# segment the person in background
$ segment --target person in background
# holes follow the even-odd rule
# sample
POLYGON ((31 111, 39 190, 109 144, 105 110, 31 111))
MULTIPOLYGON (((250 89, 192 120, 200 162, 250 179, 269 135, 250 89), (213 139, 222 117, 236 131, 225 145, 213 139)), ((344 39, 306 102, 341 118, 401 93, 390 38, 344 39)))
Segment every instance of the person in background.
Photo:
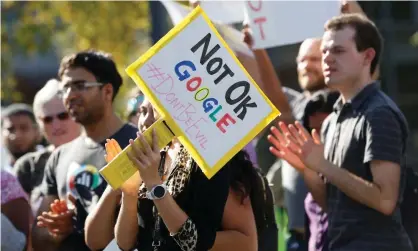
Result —
POLYGON ((13 168, 13 170, 24 190, 29 196, 33 212, 35 215, 38 209, 41 197, 41 184, 43 179, 46 162, 54 149, 64 144, 69 142, 79 136, 81 131, 81 125, 71 119, 63 104, 62 100, 58 95, 59 82, 55 79, 51 79, 35 94, 33 105, 34 114, 40 129, 43 135, 50 144, 47 148, 34 152, 26 154, 17 160, 13 168))
MULTIPOLYGON (((313 200, 312 194, 309 191, 305 199, 305 211, 307 216, 307 220, 305 227, 306 238, 308 241, 308 251, 328 251, 327 232, 328 221, 326 212, 313 200)), ((316 92, 309 100, 308 104, 306 106, 302 120, 302 123, 307 130, 310 131, 314 129, 320 131, 323 122, 330 113, 332 113, 334 105, 339 96, 339 92, 330 92, 325 90, 316 92)))
POLYGON ((127 105, 127 120, 134 125, 137 125, 140 111, 139 109, 144 99, 144 96, 140 90, 139 92, 137 92, 135 96, 129 99, 127 105))
POLYGON ((332 18, 326 22, 321 48, 322 54, 322 69, 326 83, 329 87, 339 91, 341 95, 334 106, 333 111, 322 124, 321 137, 315 129, 310 135, 300 122, 287 126, 283 123, 279 123, 280 130, 273 128, 270 138, 275 137, 276 141, 271 149, 275 154, 287 160, 295 168, 302 173, 306 183, 315 200, 328 215, 328 250, 369 250, 390 251, 394 250, 411 251, 412 247, 408 236, 402 224, 401 214, 399 206, 402 202, 406 175, 406 144, 408 136, 408 127, 405 117, 393 101, 380 90, 378 81, 373 81, 373 76, 378 66, 382 50, 382 38, 374 23, 361 14, 344 14, 332 18))
MULTIPOLYGON (((115 113, 113 109, 113 102, 122 83, 122 79, 110 54, 94 50, 88 50, 68 55, 62 59, 58 73, 59 79, 58 87, 61 98, 67 111, 75 122, 79 123, 84 127, 81 135, 74 140, 59 147, 52 153, 46 164, 42 190, 43 196, 37 219, 37 223, 33 230, 33 246, 35 250, 57 249, 61 251, 73 250, 78 251, 89 250, 84 241, 84 225, 87 214, 94 209, 107 185, 106 181, 99 174, 99 169, 106 165, 104 158, 105 151, 104 146, 107 138, 114 138, 121 142, 122 148, 127 145, 129 139, 135 137, 137 128, 122 121, 115 113), (65 201, 70 204, 67 197, 76 205, 74 210, 65 206, 56 214, 56 208, 59 200, 65 201)), ((110 220, 106 219, 101 222, 110 220)))
POLYGON ((2 250, 11 250, 5 248, 10 246, 15 248, 20 247, 25 247, 19 250, 30 250, 31 246, 30 241, 30 230, 33 218, 27 196, 16 178, 9 172, 1 170, 1 202, 2 224, 2 245, 2 250), (10 231, 15 231, 3 233, 3 228, 9 226, 10 231), (22 234, 17 233, 16 230, 21 233, 22 234))
POLYGON ((41 140, 41 135, 32 109, 29 105, 21 103, 15 103, 17 104, 12 104, 2 110, 1 118, 2 140, 10 155, 10 161, 9 165, 13 166, 16 160, 29 152, 33 152, 37 150, 37 146, 41 140))

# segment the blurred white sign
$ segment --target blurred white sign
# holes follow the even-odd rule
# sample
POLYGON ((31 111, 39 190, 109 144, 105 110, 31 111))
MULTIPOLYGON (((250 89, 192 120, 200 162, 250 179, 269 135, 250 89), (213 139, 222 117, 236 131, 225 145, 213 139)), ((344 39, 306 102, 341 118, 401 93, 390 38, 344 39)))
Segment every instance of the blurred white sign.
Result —
POLYGON ((248 15, 248 23, 252 29, 254 38, 254 49, 267 48, 289 44, 297 43, 302 41, 307 38, 314 37, 322 37, 325 22, 332 17, 338 15, 340 11, 340 1, 335 0, 331 1, 276 1, 254 0, 245 1, 245 10, 248 15))
POLYGON ((200 5, 209 17, 211 20, 224 24, 241 23, 244 21, 244 17, 245 1, 200 1, 200 5))

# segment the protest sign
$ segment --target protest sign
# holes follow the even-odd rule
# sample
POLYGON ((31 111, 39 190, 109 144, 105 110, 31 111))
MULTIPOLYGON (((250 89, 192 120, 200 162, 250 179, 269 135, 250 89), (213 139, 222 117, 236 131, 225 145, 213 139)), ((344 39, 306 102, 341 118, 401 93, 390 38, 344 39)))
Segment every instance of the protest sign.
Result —
MULTIPOLYGON (((278 110, 272 105, 240 63, 201 8, 197 7, 179 24, 175 27, 146 53, 125 70, 161 115, 168 127, 190 153, 205 175, 210 178, 279 114, 278 110)), ((126 158, 125 154, 119 154, 116 159, 107 165, 104 169, 109 167, 117 172, 114 162, 119 158, 126 158)), ((113 177, 106 177, 107 181, 113 177)))
POLYGON ((245 9, 248 16, 248 23, 252 29, 253 33, 255 49, 267 48, 300 42, 307 38, 314 37, 322 37, 325 22, 332 17, 338 15, 340 11, 340 1, 336 0, 326 1, 277 1, 255 0, 247 0, 245 9))
POLYGON ((219 23, 224 24, 242 23, 245 18, 244 14, 245 2, 243 1, 227 1, 199 1, 199 4, 212 21, 215 21, 219 23))

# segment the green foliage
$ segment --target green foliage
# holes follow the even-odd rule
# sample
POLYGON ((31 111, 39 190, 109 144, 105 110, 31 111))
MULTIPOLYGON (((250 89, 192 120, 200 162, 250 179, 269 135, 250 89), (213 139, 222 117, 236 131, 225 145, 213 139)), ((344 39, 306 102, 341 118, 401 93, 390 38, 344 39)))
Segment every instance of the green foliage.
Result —
POLYGON ((148 8, 148 2, 144 1, 129 2, 121 1, 64 1, 50 1, 6 2, 2 1, 2 24, 1 35, 2 43, 1 47, 2 59, 2 98, 8 97, 15 101, 12 94, 14 90, 13 81, 13 74, 11 70, 13 55, 20 54, 29 56, 43 53, 48 50, 56 52, 60 56, 80 50, 94 48, 112 53, 125 82, 116 100, 116 109, 121 112, 125 107, 125 99, 132 88, 136 88, 134 84, 123 70, 149 48, 148 31, 149 27, 148 8))

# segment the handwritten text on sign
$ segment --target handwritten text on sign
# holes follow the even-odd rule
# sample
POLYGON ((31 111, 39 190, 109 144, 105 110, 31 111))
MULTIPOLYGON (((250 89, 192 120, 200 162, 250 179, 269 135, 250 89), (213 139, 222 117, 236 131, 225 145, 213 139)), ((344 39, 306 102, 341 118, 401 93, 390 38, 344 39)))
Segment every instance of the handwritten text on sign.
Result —
POLYGON ((194 146, 197 151, 208 165, 213 166, 262 121, 272 113, 272 108, 243 71, 237 64, 216 35, 207 24, 203 17, 199 16, 179 33, 172 40, 145 63, 137 72, 177 124, 184 134, 194 146))

